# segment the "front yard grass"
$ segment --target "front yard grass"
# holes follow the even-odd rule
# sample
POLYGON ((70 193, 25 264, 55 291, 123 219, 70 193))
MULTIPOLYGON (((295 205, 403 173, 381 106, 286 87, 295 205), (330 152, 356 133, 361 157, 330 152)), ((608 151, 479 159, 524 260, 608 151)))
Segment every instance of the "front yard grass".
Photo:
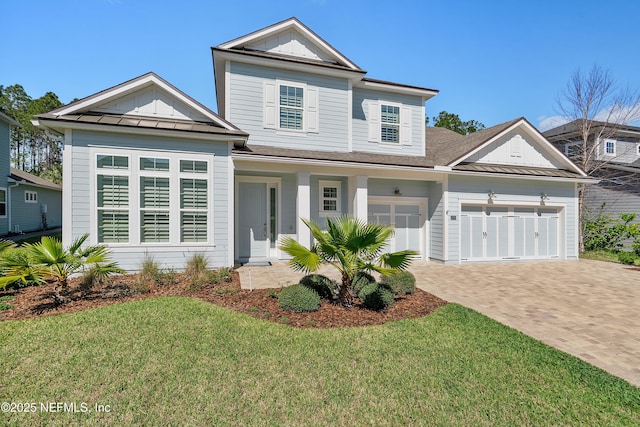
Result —
POLYGON ((580 258, 593 260, 600 261, 619 263, 618 255, 614 252, 601 250, 596 250, 592 251, 585 251, 580 254, 580 258))
POLYGON ((578 359, 554 349, 458 304, 449 304, 425 317, 363 328, 319 329, 298 329, 261 320, 192 298, 168 297, 118 304, 69 315, 0 323, 0 402, 48 402, 85 403, 90 412, 41 412, 0 414, 8 425, 298 425, 636 425, 640 424, 640 389, 578 359), (95 412, 95 405, 108 405, 109 412, 95 412))

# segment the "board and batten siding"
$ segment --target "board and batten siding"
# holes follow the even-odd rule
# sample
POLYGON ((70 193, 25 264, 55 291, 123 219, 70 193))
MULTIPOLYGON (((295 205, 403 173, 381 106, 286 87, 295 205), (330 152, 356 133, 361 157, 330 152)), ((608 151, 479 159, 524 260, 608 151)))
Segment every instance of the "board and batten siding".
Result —
POLYGON ((265 145, 282 148, 307 150, 348 151, 348 83, 345 79, 258 66, 232 62, 230 66, 230 81, 228 87, 230 104, 226 119, 250 135, 248 145, 265 145), (303 84, 318 91, 318 132, 306 132, 265 128, 265 83, 275 84, 277 80, 303 84))
MULTIPOLYGON (((1 119, 0 120, 0 188, 4 189, 8 191, 7 184, 7 179, 10 173, 10 127, 8 123, 1 119)), ((8 214, 9 204, 7 201, 7 215, 3 217, 0 217, 0 235, 4 235, 8 233, 8 214)), ((8 199, 8 192, 7 197, 8 199)))
POLYGON ((546 193, 548 197, 545 206, 562 208, 560 212, 562 235, 560 259, 564 259, 565 251, 567 260, 578 260, 577 231, 579 226, 576 222, 577 201, 574 191, 574 183, 536 180, 489 178, 478 179, 473 177, 451 175, 449 179, 448 216, 448 255, 445 263, 458 263, 460 255, 460 225, 461 203, 470 201, 487 204, 489 191, 493 191, 495 195, 493 204, 497 206, 503 205, 516 206, 520 204, 530 206, 542 207, 540 193, 546 193), (451 220, 452 216, 456 216, 456 220, 451 220))
POLYGON ((367 152, 394 155, 424 156, 424 139, 425 113, 424 104, 421 97, 372 90, 370 89, 354 88, 352 97, 353 143, 353 151, 367 152), (372 113, 369 108, 379 108, 379 102, 385 102, 401 104, 401 115, 404 108, 408 108, 411 115, 411 135, 410 146, 398 143, 382 143, 369 141, 369 121, 372 113))
MULTIPOLYGON (((91 205, 91 183, 95 169, 91 166, 96 162, 91 157, 91 150, 98 153, 101 148, 112 150, 122 150, 122 155, 128 155, 135 151, 140 154, 147 153, 151 156, 160 156, 164 153, 182 155, 188 158, 189 154, 208 155, 213 169, 213 176, 210 186, 212 208, 213 234, 208 245, 169 244, 157 245, 131 244, 110 246, 113 256, 121 267, 129 271, 136 271, 140 269, 140 264, 147 254, 162 266, 169 266, 182 269, 190 257, 197 252, 203 254, 208 258, 210 267, 228 266, 230 243, 233 237, 229 232, 229 208, 230 198, 229 165, 230 145, 223 142, 205 141, 182 138, 157 137, 126 134, 119 134, 84 131, 73 131, 72 174, 73 183, 72 200, 72 239, 92 231, 91 214, 96 208, 91 205)), ((96 243, 97 236, 93 235, 89 238, 92 244, 96 243)))
POLYGON ((23 232, 38 230, 42 228, 41 206, 46 204, 47 208, 46 216, 48 228, 60 227, 62 224, 62 192, 58 190, 48 189, 21 183, 16 187, 11 187, 11 213, 12 227, 16 227, 23 232), (37 203, 25 203, 25 191, 32 191, 37 193, 37 203))

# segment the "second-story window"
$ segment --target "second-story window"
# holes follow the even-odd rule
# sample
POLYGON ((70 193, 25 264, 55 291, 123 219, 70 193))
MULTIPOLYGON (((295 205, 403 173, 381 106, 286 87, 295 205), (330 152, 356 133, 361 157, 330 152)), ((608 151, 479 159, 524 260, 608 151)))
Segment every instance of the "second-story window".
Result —
POLYGON ((381 104, 381 133, 380 137, 382 142, 399 143, 400 125, 400 108, 396 106, 381 104))
POLYGON ((616 153, 616 141, 612 140, 606 140, 605 143, 605 154, 608 155, 615 155, 616 153))
POLYGON ((304 89, 300 87, 281 85, 279 89, 279 104, 280 108, 279 121, 279 127, 283 129, 288 129, 303 130, 304 102, 304 89))

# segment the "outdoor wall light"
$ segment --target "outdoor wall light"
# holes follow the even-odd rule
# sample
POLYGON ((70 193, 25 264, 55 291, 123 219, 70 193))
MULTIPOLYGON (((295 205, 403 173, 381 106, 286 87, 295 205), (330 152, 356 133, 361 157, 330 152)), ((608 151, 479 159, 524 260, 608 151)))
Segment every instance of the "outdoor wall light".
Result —
POLYGON ((544 205, 545 203, 549 198, 547 194, 543 192, 540 194, 541 204, 544 205))
POLYGON ((400 196, 403 194, 400 191, 399 187, 395 187, 394 190, 394 194, 400 196))
POLYGON ((490 190, 488 194, 488 198, 489 202, 491 202, 498 197, 496 195, 493 191, 494 190, 490 190))

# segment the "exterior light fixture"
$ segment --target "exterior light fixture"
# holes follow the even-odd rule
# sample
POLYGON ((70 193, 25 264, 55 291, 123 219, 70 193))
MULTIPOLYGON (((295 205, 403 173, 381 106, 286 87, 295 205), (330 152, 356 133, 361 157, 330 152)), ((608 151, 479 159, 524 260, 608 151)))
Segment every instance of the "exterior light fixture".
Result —
POLYGON ((399 196, 403 195, 402 194, 400 190, 399 187, 395 187, 394 190, 394 194, 399 196))
POLYGON ((490 203, 494 201, 493 200, 497 198, 496 194, 492 191, 494 190, 490 190, 488 194, 488 200, 490 203))
POLYGON ((540 194, 541 204, 541 205, 545 205, 545 203, 549 198, 547 194, 543 192, 540 194))

